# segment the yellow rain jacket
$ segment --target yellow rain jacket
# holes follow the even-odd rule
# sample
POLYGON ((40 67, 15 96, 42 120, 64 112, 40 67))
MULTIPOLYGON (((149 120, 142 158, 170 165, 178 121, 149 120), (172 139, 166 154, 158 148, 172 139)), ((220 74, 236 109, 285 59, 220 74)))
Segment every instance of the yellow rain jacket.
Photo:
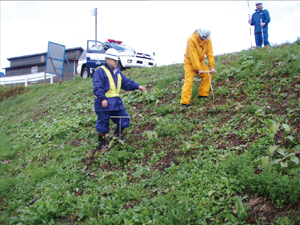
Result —
POLYGON ((189 104, 192 93, 193 85, 193 81, 195 73, 201 78, 201 82, 198 93, 199 96, 209 96, 209 92, 210 86, 208 75, 212 77, 211 73, 205 73, 201 75, 199 74, 199 70, 208 71, 210 70, 204 62, 204 57, 207 56, 208 62, 211 69, 215 66, 213 50, 212 46, 212 42, 210 38, 203 40, 196 36, 196 30, 188 39, 184 62, 185 75, 185 79, 180 102, 182 104, 189 104))

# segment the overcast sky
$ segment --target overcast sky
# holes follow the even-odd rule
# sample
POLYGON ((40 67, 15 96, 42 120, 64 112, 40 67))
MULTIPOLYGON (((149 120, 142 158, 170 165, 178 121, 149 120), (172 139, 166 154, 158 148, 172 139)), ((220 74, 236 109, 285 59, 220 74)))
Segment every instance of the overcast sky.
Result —
MULTIPOLYGON (((97 28, 98 32, 97 39, 104 42, 106 38, 112 38, 120 40, 134 49, 149 52, 155 52, 158 66, 174 63, 179 63, 183 62, 187 39, 201 24, 211 28, 213 48, 215 55, 234 52, 248 49, 255 44, 252 27, 252 36, 250 36, 250 26, 248 22, 248 14, 252 15, 255 9, 255 1, 248 1, 243 1, 1 1, 0 48, 0 69, 4 72, 3 68, 11 66, 7 58, 46 52, 49 41, 64 45, 68 48, 79 47, 86 49, 86 40, 95 40, 95 16, 92 16, 92 10, 97 8, 98 12, 97 28)), ((269 11, 271 18, 269 26, 269 41, 272 45, 296 41, 300 34, 300 1, 263 1, 263 7, 269 11)))

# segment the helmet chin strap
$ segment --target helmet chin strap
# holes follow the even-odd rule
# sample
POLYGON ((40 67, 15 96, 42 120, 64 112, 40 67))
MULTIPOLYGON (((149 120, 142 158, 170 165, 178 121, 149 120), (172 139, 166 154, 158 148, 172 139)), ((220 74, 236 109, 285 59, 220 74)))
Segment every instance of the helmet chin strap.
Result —
POLYGON ((113 66, 109 61, 108 59, 107 62, 110 66, 113 71, 115 68, 113 66))
POLYGON ((196 30, 196 34, 197 38, 200 38, 198 39, 202 40, 199 30, 196 30))

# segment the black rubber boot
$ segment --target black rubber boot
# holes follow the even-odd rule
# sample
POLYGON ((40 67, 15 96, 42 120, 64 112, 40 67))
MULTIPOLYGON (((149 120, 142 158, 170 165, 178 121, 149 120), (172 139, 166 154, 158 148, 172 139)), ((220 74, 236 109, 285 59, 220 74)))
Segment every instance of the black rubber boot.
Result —
POLYGON ((190 106, 190 104, 181 104, 183 105, 187 108, 191 107, 190 106))
POLYGON ((105 134, 99 133, 98 134, 98 139, 99 145, 101 150, 105 149, 106 140, 105 139, 105 134))
POLYGON ((208 96, 198 96, 198 98, 208 98, 208 96))
POLYGON ((122 133, 124 129, 125 128, 121 128, 121 134, 119 134, 119 127, 116 127, 115 131, 114 132, 114 136, 120 139, 122 138, 118 136, 121 135, 122 137, 122 133))

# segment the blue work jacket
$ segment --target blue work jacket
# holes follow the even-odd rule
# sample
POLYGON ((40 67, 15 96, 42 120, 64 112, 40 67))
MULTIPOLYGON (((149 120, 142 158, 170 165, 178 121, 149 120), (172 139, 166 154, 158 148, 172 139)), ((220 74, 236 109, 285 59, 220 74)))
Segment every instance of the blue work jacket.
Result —
MULTIPOLYGON (((108 77, 103 69, 101 67, 96 70, 96 71, 93 76, 93 90, 95 97, 95 111, 117 111, 122 110, 124 109, 123 102, 120 97, 116 97, 108 98, 104 95, 110 88, 108 77), (102 107, 102 102, 105 98, 106 99, 108 103, 107 107, 105 108, 102 107)), ((120 74, 122 78, 121 89, 123 89, 127 91, 131 91, 136 90, 139 88, 139 84, 128 78, 124 76, 122 72, 118 69, 115 69, 113 72, 107 63, 103 64, 111 73, 115 83, 115 84, 117 88, 118 80, 118 74, 120 74)))
POLYGON ((268 10, 262 10, 258 12, 257 9, 255 11, 257 12, 253 13, 251 20, 251 25, 253 25, 255 26, 254 31, 256 33, 260 33, 262 32, 260 24, 261 23, 260 19, 262 19, 262 22, 265 23, 265 27, 264 25, 263 28, 264 33, 267 33, 268 31, 268 25, 271 19, 270 20, 270 16, 268 10))

